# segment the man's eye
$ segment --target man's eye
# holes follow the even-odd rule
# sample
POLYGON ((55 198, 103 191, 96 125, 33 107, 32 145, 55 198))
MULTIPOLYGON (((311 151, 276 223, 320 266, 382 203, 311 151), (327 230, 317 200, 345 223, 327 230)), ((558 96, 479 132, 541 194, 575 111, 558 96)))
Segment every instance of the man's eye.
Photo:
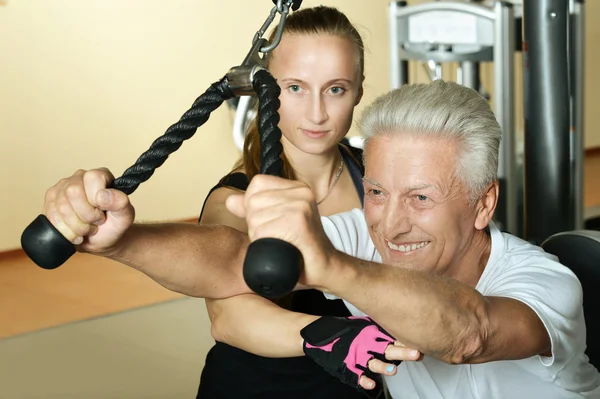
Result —
POLYGON ((423 195, 417 195, 417 199, 420 201, 425 201, 429 198, 427 196, 423 195))

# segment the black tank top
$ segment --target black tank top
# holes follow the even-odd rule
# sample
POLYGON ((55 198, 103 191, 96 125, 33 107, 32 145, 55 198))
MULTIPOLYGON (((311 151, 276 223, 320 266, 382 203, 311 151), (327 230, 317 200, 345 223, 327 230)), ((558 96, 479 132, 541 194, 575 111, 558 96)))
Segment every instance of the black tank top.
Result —
MULTIPOLYGON (((216 342, 207 355, 196 399, 363 399, 367 396, 344 384, 326 372, 309 358, 303 356, 290 358, 268 358, 252 354, 221 342, 216 342)), ((305 290, 292 293, 290 310, 313 315, 327 315, 345 317, 351 315, 341 300, 327 300, 321 292, 314 290, 305 290)), ((361 150, 340 145, 340 150, 353 181, 362 205, 363 195, 362 177, 364 173, 361 150)), ((231 187, 244 191, 250 182, 244 173, 232 173, 222 179, 209 193, 221 187, 231 187)))

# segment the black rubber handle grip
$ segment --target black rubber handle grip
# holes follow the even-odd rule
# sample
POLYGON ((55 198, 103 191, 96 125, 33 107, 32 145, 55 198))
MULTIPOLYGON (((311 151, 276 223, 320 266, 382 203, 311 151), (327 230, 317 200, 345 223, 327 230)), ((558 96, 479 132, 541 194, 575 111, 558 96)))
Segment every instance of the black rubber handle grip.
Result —
POLYGON ((45 269, 54 269, 60 266, 65 262, 76 252, 74 244, 67 240, 49 221, 46 216, 41 214, 31 223, 27 227, 24 231, 21 237, 21 245, 26 254, 39 266, 45 269))
POLYGON ((296 285, 300 276, 302 256, 299 250, 293 245, 285 241, 273 238, 264 238, 252 242, 248 248, 247 254, 244 262, 243 273, 246 284, 255 292, 263 297, 272 298, 279 298, 291 292, 296 285))
MULTIPOLYGON (((191 108, 183 114, 179 121, 169 127, 165 133, 154 141, 148 150, 137 159, 134 165, 127 169, 122 176, 114 180, 110 187, 121 191, 128 195, 134 192, 140 184, 146 181, 152 176, 156 169, 162 165, 171 154, 181 147, 182 143, 192 137, 198 128, 208 120, 212 111, 218 108, 224 101, 236 96, 229 88, 227 78, 225 77, 219 81, 212 84, 207 91, 197 98, 191 108)), ((49 221, 44 215, 39 215, 32 223, 27 226, 21 237, 21 245, 27 255, 39 266, 46 269, 55 269, 68 260, 75 252, 75 248, 49 221)))
MULTIPOLYGON (((248 248, 243 267, 243 276, 248 287, 261 296, 269 298, 281 297, 291 292, 297 283, 302 269, 302 256, 300 251, 290 243, 274 238, 265 238, 254 241, 248 248)), ((283 169, 283 163, 280 156, 283 150, 281 142, 281 131, 278 126, 279 120, 278 110, 280 105, 279 97, 280 87, 272 76, 265 69, 255 73, 253 85, 259 101, 258 116, 258 124, 260 135, 260 173, 276 176, 280 176, 283 169)))

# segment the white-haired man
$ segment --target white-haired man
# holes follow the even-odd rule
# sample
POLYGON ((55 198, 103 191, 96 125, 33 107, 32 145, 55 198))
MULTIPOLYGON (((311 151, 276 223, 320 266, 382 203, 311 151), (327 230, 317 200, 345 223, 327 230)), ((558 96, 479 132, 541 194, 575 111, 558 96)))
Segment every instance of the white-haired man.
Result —
MULTIPOLYGON (((405 86, 382 96, 366 109, 360 125, 365 139, 365 209, 319 219, 311 192, 296 182, 266 176, 255 179, 244 196, 230 199, 229 209, 247 218, 250 240, 274 236, 298 246, 305 260, 303 284, 323 290, 329 297, 342 297, 354 315, 371 317, 400 342, 425 354, 422 361, 403 361, 394 376, 385 376, 393 398, 553 398, 600 397, 600 376, 585 355, 585 331, 581 285, 573 273, 540 248, 498 230, 492 220, 498 197, 497 168, 501 131, 487 102, 474 91, 450 82, 437 81, 431 84, 405 86)), ((329 341, 321 335, 319 347, 331 350, 336 335, 329 341)))

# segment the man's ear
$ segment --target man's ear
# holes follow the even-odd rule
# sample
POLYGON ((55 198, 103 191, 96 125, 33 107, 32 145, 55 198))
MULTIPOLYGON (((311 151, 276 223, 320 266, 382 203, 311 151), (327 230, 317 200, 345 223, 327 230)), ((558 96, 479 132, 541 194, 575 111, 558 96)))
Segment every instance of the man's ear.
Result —
POLYGON ((494 214, 497 204, 499 193, 499 186, 498 181, 494 181, 478 201, 476 205, 476 211, 477 213, 475 221, 475 226, 478 230, 482 230, 488 225, 494 214))

